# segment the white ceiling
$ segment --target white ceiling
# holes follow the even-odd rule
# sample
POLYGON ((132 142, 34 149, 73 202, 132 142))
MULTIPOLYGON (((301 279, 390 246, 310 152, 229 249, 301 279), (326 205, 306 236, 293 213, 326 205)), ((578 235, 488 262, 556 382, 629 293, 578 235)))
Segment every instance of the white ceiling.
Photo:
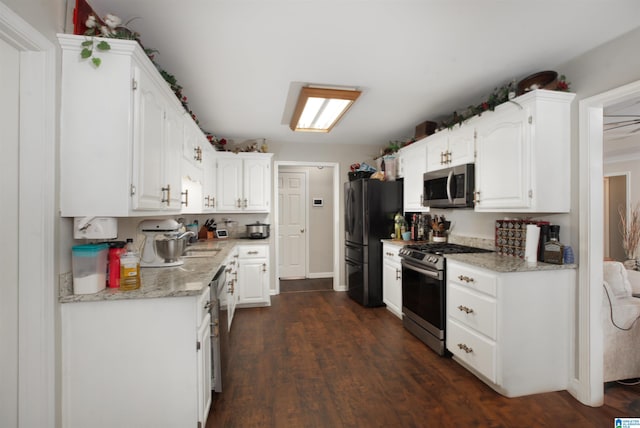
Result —
POLYGON ((139 16, 128 27, 140 33, 143 45, 158 50, 157 63, 176 76, 203 129, 238 143, 259 138, 280 142, 351 143, 384 145, 391 140, 405 140, 413 136, 416 124, 426 120, 440 120, 481 101, 496 87, 541 70, 556 70, 559 65, 640 25, 640 0, 628 0, 400 0, 88 0, 100 16, 112 13, 126 20, 139 16), (285 108, 294 101, 289 89, 304 83, 359 87, 364 93, 330 134, 293 133, 288 127, 289 115, 285 108))

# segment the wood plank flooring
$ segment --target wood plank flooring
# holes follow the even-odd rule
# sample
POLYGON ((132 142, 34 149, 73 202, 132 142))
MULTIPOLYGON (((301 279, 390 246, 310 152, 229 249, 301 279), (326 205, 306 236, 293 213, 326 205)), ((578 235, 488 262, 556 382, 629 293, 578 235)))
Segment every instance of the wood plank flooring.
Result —
POLYGON ((612 427, 614 417, 638 417, 640 408, 627 405, 634 400, 638 401, 638 390, 624 390, 632 396, 617 395, 621 399, 610 401, 600 408, 585 407, 565 391, 509 399, 499 395, 451 359, 439 357, 402 327, 401 321, 384 308, 363 308, 348 298, 345 292, 326 292, 285 293, 272 298, 272 306, 267 308, 240 309, 236 313, 229 341, 229 363, 223 375, 223 393, 215 395, 206 427, 448 427, 452 426, 493 427, 612 427))

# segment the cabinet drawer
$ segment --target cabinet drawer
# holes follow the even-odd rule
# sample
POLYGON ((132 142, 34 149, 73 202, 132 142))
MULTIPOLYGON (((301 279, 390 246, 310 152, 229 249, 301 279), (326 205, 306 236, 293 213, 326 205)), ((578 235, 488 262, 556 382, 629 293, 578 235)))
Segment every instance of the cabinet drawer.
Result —
POLYGON ((447 348, 459 359, 463 361, 494 383, 496 383, 496 343, 483 337, 475 332, 466 328, 451 318, 447 319, 447 338, 446 342, 447 348))
POLYGON ((453 318, 465 325, 487 336, 492 339, 496 340, 496 303, 495 299, 468 289, 458 285, 450 283, 447 287, 447 312, 448 316, 453 318))
POLYGON ((267 258, 267 246, 261 245, 252 245, 248 246, 238 246, 239 252, 239 258, 267 258))
POLYGON ((196 317, 199 324, 205 317, 209 313, 210 297, 210 287, 206 286, 201 295, 197 298, 196 317))
POLYGON ((396 263, 401 263, 401 259, 398 253, 402 247, 396 245, 384 243, 383 246, 383 260, 396 263))
POLYGON ((459 265, 454 262, 448 263, 447 276, 447 280, 465 287, 479 291, 495 297, 496 295, 497 281, 497 277, 487 272, 483 272, 478 270, 468 268, 462 265, 459 265))

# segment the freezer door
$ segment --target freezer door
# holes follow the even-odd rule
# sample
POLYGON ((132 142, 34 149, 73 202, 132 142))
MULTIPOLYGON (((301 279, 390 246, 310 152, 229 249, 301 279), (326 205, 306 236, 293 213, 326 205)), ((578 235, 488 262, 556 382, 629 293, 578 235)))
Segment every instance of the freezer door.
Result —
POLYGON ((365 240, 364 232, 365 228, 364 184, 364 180, 356 180, 345 183, 344 189, 345 205, 345 241, 360 244, 364 244, 365 240))

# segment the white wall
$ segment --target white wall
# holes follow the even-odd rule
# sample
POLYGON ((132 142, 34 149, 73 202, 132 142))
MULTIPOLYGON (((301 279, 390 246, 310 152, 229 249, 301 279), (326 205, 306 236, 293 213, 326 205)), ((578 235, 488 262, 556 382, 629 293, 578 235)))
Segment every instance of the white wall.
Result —
MULTIPOLYGON (((19 357, 18 367, 3 365, 0 370, 18 373, 18 388, 13 392, 17 400, 11 409, 2 408, 1 412, 9 411, 14 415, 3 414, 1 420, 14 421, 17 414, 17 425, 10 422, 8 428, 16 426, 60 426, 60 348, 60 332, 57 313, 57 305, 51 292, 57 288, 56 276, 59 271, 57 251, 51 254, 51 244, 59 235, 58 219, 50 204, 51 200, 43 201, 41 206, 32 206, 29 201, 42 190, 34 191, 44 176, 49 183, 51 171, 57 170, 56 156, 46 156, 41 164, 34 156, 32 166, 38 165, 42 176, 34 178, 33 183, 21 183, 20 197, 25 207, 33 207, 28 217, 33 218, 51 215, 47 220, 41 219, 41 224, 34 224, 33 230, 39 230, 46 225, 46 236, 33 236, 26 242, 27 236, 22 235, 23 239, 19 247, 30 248, 38 266, 33 268, 33 278, 39 278, 39 284, 30 283, 26 290, 29 275, 23 275, 19 282, 18 325, 7 326, 17 330, 19 337, 18 347, 14 350, 19 357), (32 317, 29 310, 39 311, 32 317)), ((34 41, 42 36, 52 43, 45 48, 44 43, 33 42, 41 48, 48 50, 57 45, 55 33, 62 31, 65 12, 64 0, 1 0, 3 9, 3 19, 20 27, 21 34, 15 40, 29 39, 34 41), (5 14, 5 5, 36 31, 27 30, 18 20, 14 21, 10 13, 5 14)), ((48 144, 57 145, 58 139, 57 112, 55 106, 59 105, 59 97, 55 87, 47 88, 53 91, 51 103, 45 102, 39 105, 45 110, 35 112, 38 108, 29 109, 21 119, 29 118, 46 121, 52 119, 51 127, 40 122, 33 128, 34 132, 40 132, 39 127, 47 127, 47 149, 51 148, 51 153, 58 152, 48 144)), ((22 55, 22 64, 37 64, 42 71, 44 53, 22 55)), ((39 146, 30 141, 30 135, 21 136, 21 144, 26 142, 28 147, 20 147, 25 153, 39 146)), ((24 76, 37 76, 29 71, 32 66, 26 65, 22 71, 24 76)), ((24 259, 24 255, 19 255, 22 266, 31 262, 24 259)), ((52 76, 54 84, 59 86, 59 75, 52 76)), ((46 86, 44 79, 36 83, 40 89, 46 86)), ((34 174, 27 166, 24 173, 30 176, 34 174)), ((5 33, 3 25, 3 34, 13 36, 11 31, 5 33)), ((47 64, 47 76, 51 75, 47 64)), ((28 164, 24 158, 21 164, 28 164)), ((21 220, 28 216, 21 214, 21 220)), ((19 254, 25 252, 17 248, 19 254)))
MULTIPOLYGON (((356 145, 338 142, 322 144, 309 144, 281 143, 269 141, 269 150, 274 153, 274 161, 328 162, 339 164, 339 177, 340 181, 339 190, 339 237, 340 241, 338 245, 340 265, 343 266, 344 254, 344 199, 342 183, 348 181, 348 175, 350 164, 366 162, 374 166, 373 158, 379 155, 381 147, 369 145, 356 145)), ((339 270, 339 285, 346 285, 344 268, 339 270)))
MULTIPOLYGON (((279 172, 308 172, 308 182, 307 209, 309 216, 309 222, 307 226, 309 245, 308 259, 309 273, 310 277, 318 277, 318 274, 324 274, 333 272, 333 249, 334 243, 332 230, 334 221, 333 216, 334 209, 333 192, 333 173, 332 168, 320 168, 312 166, 281 166, 279 172), (323 198, 323 206, 319 207, 312 206, 312 198, 323 198)), ((274 188, 274 194, 278 190, 274 188)))

